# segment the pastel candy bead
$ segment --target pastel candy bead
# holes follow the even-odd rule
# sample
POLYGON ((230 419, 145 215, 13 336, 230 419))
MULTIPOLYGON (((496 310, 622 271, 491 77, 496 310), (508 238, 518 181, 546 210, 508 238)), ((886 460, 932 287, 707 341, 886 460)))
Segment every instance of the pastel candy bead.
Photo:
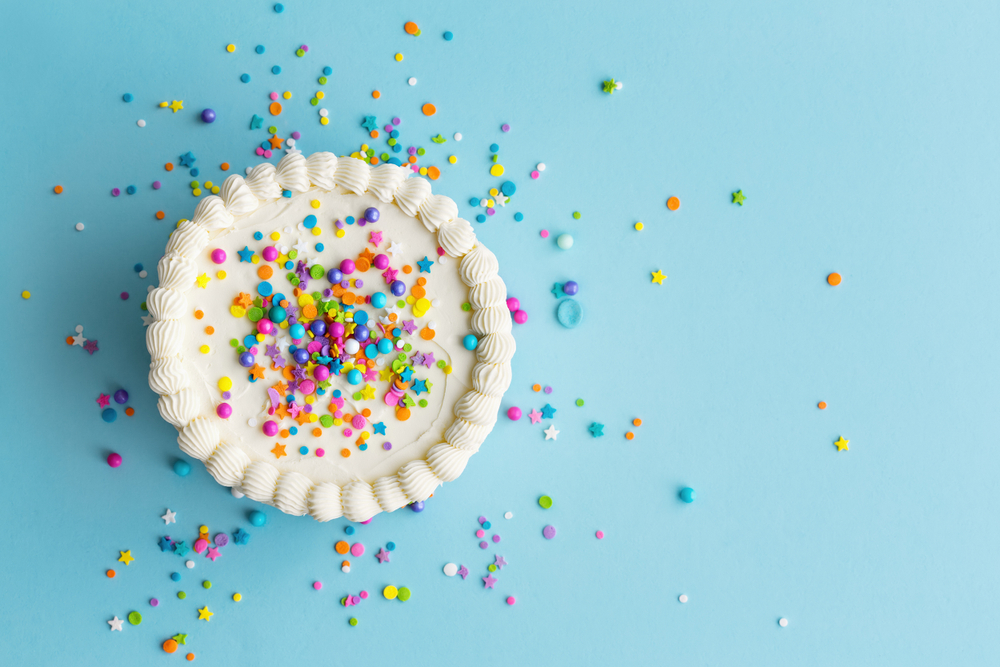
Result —
POLYGON ((582 307, 578 302, 573 299, 566 299, 557 306, 557 319, 561 325, 567 328, 574 328, 579 325, 582 320, 582 307))

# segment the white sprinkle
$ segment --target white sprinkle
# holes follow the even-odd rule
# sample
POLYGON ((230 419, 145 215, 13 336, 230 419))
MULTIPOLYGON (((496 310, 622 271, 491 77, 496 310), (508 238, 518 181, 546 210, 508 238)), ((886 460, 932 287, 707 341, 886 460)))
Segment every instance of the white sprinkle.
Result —
POLYGON ((84 227, 84 223, 80 222, 75 224, 75 229, 78 231, 83 231, 84 227))
POLYGON ((190 560, 187 560, 185 564, 188 569, 192 569, 196 566, 195 565, 194 561, 190 560))
POLYGON ((788 619, 786 618, 780 618, 778 622, 781 627, 787 627, 788 625, 788 619))
POLYGON ((432 321, 427 324, 427 328, 431 330, 435 330, 436 328, 436 321, 432 321))
POLYGON ((321 108, 319 111, 319 115, 322 117, 328 117, 329 113, 329 111, 325 108, 321 108))
POLYGON ((490 199, 484 198, 480 200, 480 206, 484 208, 488 206, 489 200, 490 199))
POLYGON ((147 293, 149 293, 155 288, 151 285, 148 285, 147 288, 147 293))
POLYGON ((146 270, 143 270, 138 273, 139 277, 143 279, 147 277, 148 273, 146 270))
POLYGON ((504 514, 504 518, 508 520, 513 518, 513 512, 512 512, 509 511, 504 514))
POLYGON ((537 167, 536 165, 536 170, 540 172, 541 172, 545 171, 546 167, 547 166, 543 163, 538 163, 537 167))
POLYGON ((687 603, 688 601, 688 596, 685 594, 681 594, 678 598, 679 602, 683 603, 687 603))
POLYGON ((82 325, 78 325, 75 327, 75 331, 79 334, 82 333, 82 332, 84 328, 82 325))
MULTIPOLYGON (((441 255, 438 261, 441 264, 446 264, 449 262, 449 258, 445 255, 441 255)), ((439 305, 436 303, 432 305, 439 305)), ((438 301, 440 300, 435 300, 438 301)))
POLYGON ((252 417, 247 421, 249 427, 253 428, 257 426, 257 421, 256 417, 252 417))
POLYGON ((234 497, 238 499, 244 497, 244 494, 236 489, 237 488, 233 487, 231 489, 231 493, 234 497))
POLYGON ((454 134, 454 140, 457 141, 461 141, 462 139, 462 134, 457 132, 457 133, 454 134))
POLYGON ((442 301, 438 298, 436 298, 432 300, 432 306, 435 307, 439 307, 442 301))
POLYGON ((411 87, 412 86, 416 85, 417 81, 416 77, 411 77, 408 79, 408 83, 411 87))
POLYGON ((292 138, 290 138, 285 141, 286 145, 290 147, 294 147, 295 145, 295 140, 292 138))
POLYGON ((251 173, 252 169, 251 167, 247 167, 245 170, 245 172, 248 176, 251 173))
POLYGON ((443 571, 446 576, 451 577, 455 576, 458 571, 458 566, 453 563, 448 563, 443 567, 443 571))
POLYGON ((137 121, 137 126, 141 128, 145 127, 146 125, 146 121, 141 119, 137 121))
POLYGON ((623 84, 621 81, 617 81, 619 82, 616 82, 616 88, 617 90, 621 90, 623 86, 623 84))
POLYGON ((349 573, 351 568, 349 568, 351 567, 346 565, 341 567, 343 573, 349 573))

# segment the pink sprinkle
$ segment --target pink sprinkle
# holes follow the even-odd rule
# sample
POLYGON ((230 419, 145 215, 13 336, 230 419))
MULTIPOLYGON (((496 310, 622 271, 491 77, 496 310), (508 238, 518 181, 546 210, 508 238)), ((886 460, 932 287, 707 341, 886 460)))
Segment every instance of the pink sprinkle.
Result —
POLYGON ((530 174, 531 178, 534 179, 538 179, 541 173, 536 170, 533 170, 530 174))
POLYGON ((322 448, 317 448, 315 451, 316 456, 319 457, 323 457, 325 454, 325 450, 322 448))
POLYGON ((356 543, 351 546, 350 553, 355 557, 359 557, 363 555, 365 551, 365 546, 361 543, 356 543))
POLYGON ((153 607, 154 607, 158 606, 159 602, 157 598, 154 598, 150 599, 149 604, 153 607))
POLYGON ((129 293, 127 292, 122 292, 120 295, 121 300, 128 300, 129 296, 129 293))
POLYGON ((322 582, 318 581, 314 581, 313 586, 314 590, 321 590, 323 586, 322 582))
POLYGON ((603 539, 604 537, 604 532, 601 530, 597 530, 599 531, 596 531, 595 535, 597 539, 603 539))
POLYGON ((202 538, 197 539, 193 546, 195 552, 199 554, 203 553, 208 547, 208 541, 202 538))
POLYGON ((485 516, 480 516, 479 518, 478 516, 478 521, 481 525, 485 523, 487 520, 485 516))
POLYGON ((225 262, 227 258, 227 254, 224 249, 217 248, 212 251, 211 255, 211 259, 216 265, 221 264, 225 262))
POLYGON ((152 183, 152 187, 157 190, 161 188, 161 182, 157 180, 152 183))
POLYGON ((488 547, 488 543, 485 541, 481 541, 479 544, 479 545, 481 549, 485 549, 488 547))
POLYGON ((269 94, 269 98, 272 100, 277 100, 278 98, 278 93, 276 92, 272 92, 269 94))
POLYGON ((394 126, 398 126, 401 122, 400 118, 396 117, 393 117, 391 121, 394 126))
POLYGON ((232 414, 233 410, 231 406, 227 403, 223 402, 218 405, 216 409, 217 414, 220 418, 224 419, 228 419, 232 414))
POLYGON ((528 315, 526 311, 522 310, 518 310, 514 313, 513 320, 518 324, 525 324, 528 320, 528 315))
POLYGON ((506 600, 507 604, 513 606, 516 602, 516 600, 514 596, 510 596, 506 598, 506 600))
POLYGON ((478 529, 475 534, 477 538, 483 538, 485 535, 485 531, 482 529, 478 529))
POLYGON ((367 599, 369 595, 368 592, 363 590, 363 591, 360 592, 360 597, 363 599, 367 599))
POLYGON ((513 421, 518 421, 522 416, 522 410, 518 407, 514 406, 508 409, 507 414, 508 418, 513 421))
POLYGON ((301 47, 304 52, 308 52, 309 51, 309 47, 307 45, 303 44, 301 47))
POLYGON ((272 151, 270 150, 265 150, 263 156, 268 159, 272 157, 272 151))
POLYGON ((360 521, 361 525, 366 525, 370 524, 373 519, 374 518, 368 518, 370 519, 361 522, 360 521))
POLYGON ((445 250, 441 247, 438 247, 437 249, 437 253, 439 256, 443 256, 445 254, 445 250))
POLYGON ((543 230, 540 232, 540 236, 543 238, 548 238, 549 234, 548 230, 543 230))
POLYGON ((116 187, 117 188, 113 188, 111 192, 112 196, 117 197, 120 195, 120 189, 116 187))
POLYGON ((115 468, 119 467, 122 463, 122 458, 120 454, 115 453, 111 453, 107 458, 107 462, 109 466, 115 468))
POLYGON ((353 433, 352 429, 346 427, 343 431, 343 435, 346 437, 350 437, 354 434, 353 433))
POLYGON ((509 124, 506 123, 501 126, 501 130, 505 133, 509 132, 511 128, 509 124))
POLYGON ((263 156, 264 152, 263 148, 261 147, 257 147, 255 152, 257 156, 263 156))
POLYGON ((491 216, 495 214, 495 209, 493 208, 487 208, 487 212, 486 210, 488 216, 491 216))

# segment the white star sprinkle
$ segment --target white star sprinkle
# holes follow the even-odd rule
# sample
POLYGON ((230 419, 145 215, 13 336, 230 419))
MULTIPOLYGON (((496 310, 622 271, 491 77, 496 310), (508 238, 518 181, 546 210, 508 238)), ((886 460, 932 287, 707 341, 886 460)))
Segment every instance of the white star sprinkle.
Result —
POLYGON ((392 241, 390 245, 386 250, 387 253, 393 255, 395 258, 397 255, 402 253, 403 244, 392 241))
POLYGON ((122 627, 124 620, 120 619, 116 616, 112 620, 106 621, 110 626, 111 631, 116 631, 122 632, 122 627))
POLYGON ((301 253, 308 248, 308 243, 304 241, 299 240, 297 243, 292 246, 293 248, 301 253))
POLYGON ((165 523, 165 524, 176 523, 175 517, 176 513, 171 511, 167 508, 166 514, 161 516, 165 523))
POLYGON ((82 347, 87 340, 82 334, 78 334, 72 337, 73 339, 73 345, 81 346, 82 347))
POLYGON ((141 316, 143 323, 144 326, 148 326, 153 323, 154 319, 151 315, 145 315, 141 316))
POLYGON ((545 440, 557 440, 557 435, 561 432, 555 429, 554 425, 550 425, 550 427, 544 430, 545 436, 545 440))

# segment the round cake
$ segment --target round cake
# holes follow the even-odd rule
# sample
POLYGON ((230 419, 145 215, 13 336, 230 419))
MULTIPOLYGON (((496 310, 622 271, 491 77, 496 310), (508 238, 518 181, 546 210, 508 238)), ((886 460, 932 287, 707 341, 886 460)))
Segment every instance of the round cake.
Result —
POLYGON ((343 516, 357 522, 427 499, 441 483, 456 479, 494 426, 502 396, 511 383, 512 321, 496 257, 479 241, 450 198, 432 194, 430 183, 404 167, 386 163, 373 167, 363 160, 320 152, 307 157, 291 151, 276 166, 266 162, 226 180, 218 195, 202 198, 192 216, 173 231, 158 267, 159 285, 148 294, 147 348, 151 357, 149 380, 163 418, 179 430, 178 443, 183 453, 203 461, 216 482, 287 513, 327 521, 343 516))

